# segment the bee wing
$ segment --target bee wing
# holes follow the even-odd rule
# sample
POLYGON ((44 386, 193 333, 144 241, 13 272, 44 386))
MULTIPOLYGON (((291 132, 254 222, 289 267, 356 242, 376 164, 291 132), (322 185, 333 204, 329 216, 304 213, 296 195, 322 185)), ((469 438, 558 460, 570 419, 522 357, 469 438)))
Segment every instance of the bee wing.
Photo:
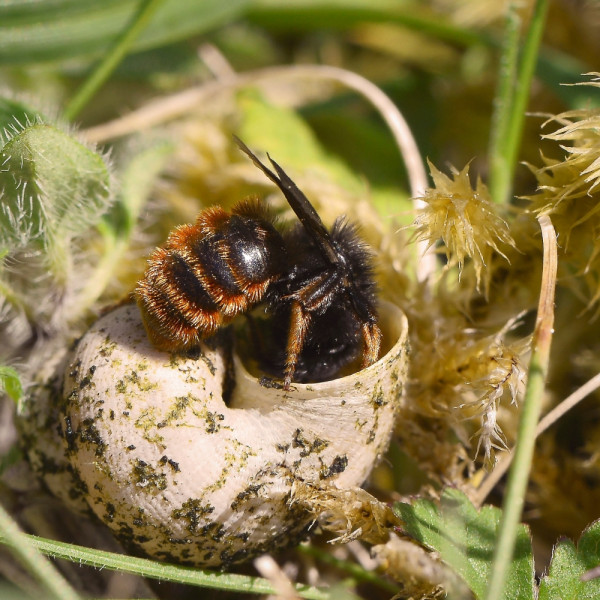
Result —
POLYGON ((240 148, 265 175, 278 186, 286 198, 291 207, 306 230, 331 264, 337 264, 339 259, 332 242, 331 236, 313 206, 305 195, 278 164, 267 154, 269 159, 278 174, 276 174, 260 161, 252 152, 238 137, 234 135, 234 139, 240 148))

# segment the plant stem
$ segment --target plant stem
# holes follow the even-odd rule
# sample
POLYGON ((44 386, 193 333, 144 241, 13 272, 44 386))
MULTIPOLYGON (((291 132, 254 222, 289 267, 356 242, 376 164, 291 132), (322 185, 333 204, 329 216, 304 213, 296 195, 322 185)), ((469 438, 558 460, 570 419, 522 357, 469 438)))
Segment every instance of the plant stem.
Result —
POLYGON ((554 303, 557 263, 557 251, 556 234, 549 217, 542 215, 539 219, 544 245, 544 253, 542 279, 536 324, 533 336, 532 349, 528 379, 519 426, 513 464, 510 470, 491 577, 486 593, 485 600, 500 600, 503 596, 507 572, 513 557, 518 526, 520 522, 536 439, 535 433, 540 414, 548 366, 554 319, 554 303))
POLYGON ((492 118, 492 128, 490 138, 489 158, 490 170, 489 181, 492 198, 499 203, 505 202, 508 196, 508 188, 511 180, 507 173, 508 165, 505 155, 505 147, 512 109, 513 89, 517 74, 520 26, 521 22, 514 3, 511 3, 508 8, 505 36, 502 49, 498 74, 498 83, 494 103, 494 110, 492 118))
POLYGON ((53 564, 38 552, 34 545, 30 543, 29 537, 21 532, 17 525, 0 504, 0 539, 11 547, 13 553, 21 563, 40 583, 47 595, 45 597, 57 600, 78 600, 79 596, 56 569, 53 564))
MULTIPOLYGON (((129 573, 162 581, 168 581, 201 587, 250 594, 274 594, 275 590, 269 581, 260 577, 241 575, 232 573, 208 571, 191 567, 186 567, 104 551, 28 535, 21 534, 31 545, 46 554, 82 565, 88 565, 96 568, 113 570, 124 573, 129 573)), ((326 590, 303 584, 294 584, 294 590, 298 597, 310 600, 330 600, 331 594, 326 590)), ((0 543, 9 543, 5 532, 0 532, 0 543)), ((75 597, 66 595, 56 597, 62 600, 69 600, 75 597)))
POLYGON ((521 141, 524 122, 533 77, 536 65, 548 7, 548 0, 536 0, 533 14, 526 33, 519 66, 517 71, 518 39, 516 26, 518 22, 516 3, 510 4, 508 16, 507 40, 504 46, 497 104, 494 119, 494 130, 491 137, 490 158, 490 188, 492 196, 497 203, 507 203, 512 193, 512 184, 521 141))
POLYGON ((510 167, 510 181, 512 181, 522 137, 523 127, 533 78, 536 66, 548 8, 548 0, 537 0, 534 9, 530 25, 525 38, 516 87, 515 91, 514 108, 511 114, 512 118, 509 125, 506 147, 507 161, 510 167))
POLYGON ((71 122, 81 111, 107 79, 128 52, 135 40, 148 24, 156 11, 164 0, 146 0, 135 17, 122 36, 96 67, 71 99, 64 111, 64 117, 71 122))

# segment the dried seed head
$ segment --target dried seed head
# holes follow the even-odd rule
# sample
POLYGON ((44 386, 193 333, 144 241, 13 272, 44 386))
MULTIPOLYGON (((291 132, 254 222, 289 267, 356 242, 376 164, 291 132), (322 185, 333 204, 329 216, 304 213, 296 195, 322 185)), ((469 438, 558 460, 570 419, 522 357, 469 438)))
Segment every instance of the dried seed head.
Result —
POLYGON ((483 288, 486 292, 489 284, 489 273, 486 269, 494 253, 504 256, 503 246, 515 246, 506 223, 498 214, 485 185, 479 178, 475 189, 472 188, 469 177, 469 164, 461 172, 451 168, 452 178, 445 175, 429 162, 430 169, 435 187, 429 188, 421 199, 427 205, 419 213, 415 221, 415 237, 434 246, 441 238, 448 262, 448 267, 457 266, 461 271, 467 258, 473 262, 478 289, 483 288))

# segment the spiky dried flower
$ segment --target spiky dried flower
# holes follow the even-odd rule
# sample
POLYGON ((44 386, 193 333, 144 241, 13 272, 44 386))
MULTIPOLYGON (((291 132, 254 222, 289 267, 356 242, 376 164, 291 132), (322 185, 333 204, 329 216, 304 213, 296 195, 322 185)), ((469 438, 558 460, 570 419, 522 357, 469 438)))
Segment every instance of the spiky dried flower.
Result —
POLYGON ((486 269, 494 253, 505 257, 502 246, 515 246, 508 225, 497 213, 486 185, 478 177, 475 189, 471 186, 468 164, 460 171, 451 166, 451 177, 446 176, 428 160, 434 187, 428 189, 421 199, 426 205, 418 214, 414 224, 416 239, 435 245, 440 238, 448 261, 447 268, 457 266, 460 274, 467 258, 472 261, 475 273, 477 289, 483 289, 486 293, 489 285, 489 273, 486 269))
MULTIPOLYGON (((555 132, 542 136, 546 139, 557 141, 567 154, 562 161, 543 158, 545 165, 534 172, 539 182, 539 193, 531 198, 535 212, 542 214, 555 214, 570 209, 565 204, 578 199, 589 197, 600 193, 600 109, 580 109, 564 112, 546 121, 562 124, 555 132)), ((592 217, 598 209, 594 207, 586 207, 573 222, 574 226, 592 217)), ((600 88, 600 74, 594 74, 593 80, 581 84, 600 88)))
MULTIPOLYGON (((427 418, 440 419, 449 424, 470 454, 478 454, 481 450, 487 465, 493 461, 493 449, 506 447, 506 443, 501 427, 503 407, 515 402, 522 390, 526 372, 524 358, 529 348, 529 338, 509 340, 510 332, 516 327, 516 319, 511 318, 497 331, 487 334, 472 328, 462 315, 431 318, 429 323, 419 323, 419 339, 413 338, 413 356, 410 388, 408 393, 411 398, 410 410, 427 418)), ((424 310, 435 311, 435 307, 424 310)))
MULTIPOLYGON (((553 117, 545 123, 555 122, 560 125, 558 129, 543 138, 555 141, 565 153, 561 160, 542 156, 543 166, 537 169, 529 165, 538 181, 538 192, 526 198, 531 202, 531 210, 537 214, 550 215, 561 245, 563 273, 580 276, 587 286, 590 306, 596 303, 600 297, 600 109, 579 109, 565 112, 553 117)), ((580 84, 600 88, 600 73, 594 73, 591 80, 580 84)))

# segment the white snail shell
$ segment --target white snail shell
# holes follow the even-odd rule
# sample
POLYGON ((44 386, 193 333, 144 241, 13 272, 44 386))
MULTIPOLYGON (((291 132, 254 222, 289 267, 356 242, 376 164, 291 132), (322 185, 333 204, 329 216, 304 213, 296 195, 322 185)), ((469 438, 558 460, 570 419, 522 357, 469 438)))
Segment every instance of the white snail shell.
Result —
POLYGON ((223 384, 227 367, 223 349, 203 346, 198 357, 172 356, 151 347, 135 305, 123 306, 100 318, 79 342, 67 366, 64 388, 65 450, 91 510, 130 548, 155 558, 209 567, 226 566, 265 552, 273 552, 303 538, 313 518, 289 500, 294 481, 335 484, 339 488, 361 485, 388 445, 401 397, 406 368, 407 334, 406 319, 399 309, 385 303, 381 308, 381 323, 390 350, 369 368, 337 380, 315 384, 293 384, 291 391, 261 385, 234 356, 235 387, 228 405, 223 400, 223 384))

